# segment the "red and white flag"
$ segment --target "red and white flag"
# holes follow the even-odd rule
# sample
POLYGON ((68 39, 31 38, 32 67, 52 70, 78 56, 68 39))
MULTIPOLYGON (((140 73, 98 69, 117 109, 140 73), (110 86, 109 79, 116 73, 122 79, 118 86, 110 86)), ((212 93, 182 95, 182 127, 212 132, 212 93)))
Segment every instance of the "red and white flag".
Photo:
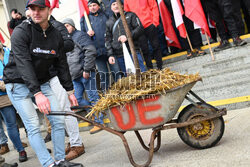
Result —
POLYGON ((184 38, 186 38, 187 34, 183 20, 182 16, 184 13, 183 9, 179 0, 171 0, 171 3, 173 11, 174 18, 176 26, 180 33, 180 36, 184 38))
POLYGON ((88 1, 86 0, 78 0, 78 4, 79 8, 80 17, 83 17, 84 16, 84 12, 86 12, 88 16, 89 12, 88 5, 88 1))
POLYGON ((206 32, 211 38, 211 36, 208 24, 202 7, 200 0, 185 0, 185 16, 190 19, 190 20, 194 22, 194 24, 198 26, 199 29, 200 27, 203 33, 206 32))
POLYGON ((58 8, 59 8, 59 0, 53 0, 51 5, 51 9, 58 8))
POLYGON ((0 41, 3 43, 5 43, 5 41, 0 31, 0 41))
POLYGON ((161 18, 164 30, 165 37, 167 41, 168 45, 169 46, 173 46, 181 49, 181 46, 177 37, 174 29, 172 25, 171 15, 166 6, 163 0, 157 0, 158 2, 159 7, 160 11, 161 18))

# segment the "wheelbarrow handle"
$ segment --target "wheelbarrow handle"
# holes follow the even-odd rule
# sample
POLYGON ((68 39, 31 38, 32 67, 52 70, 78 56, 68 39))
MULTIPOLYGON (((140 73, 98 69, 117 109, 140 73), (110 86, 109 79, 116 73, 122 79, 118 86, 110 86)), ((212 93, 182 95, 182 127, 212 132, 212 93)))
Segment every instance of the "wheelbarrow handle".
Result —
POLYGON ((71 110, 80 110, 78 109, 82 110, 86 110, 91 108, 91 106, 73 106, 72 105, 71 110))

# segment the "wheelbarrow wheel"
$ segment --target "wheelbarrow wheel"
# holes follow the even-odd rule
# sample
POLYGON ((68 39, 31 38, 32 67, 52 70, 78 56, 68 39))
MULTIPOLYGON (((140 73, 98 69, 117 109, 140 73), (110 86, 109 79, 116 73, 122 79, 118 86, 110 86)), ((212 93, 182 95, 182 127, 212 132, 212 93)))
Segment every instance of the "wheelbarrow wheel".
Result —
MULTIPOLYGON (((203 149, 212 147, 218 143, 222 137, 224 132, 224 121, 222 116, 211 120, 203 121, 196 124, 190 125, 186 127, 178 128, 177 127, 178 134, 184 143, 194 148, 203 149)), ((180 123, 188 121, 205 117, 213 114, 217 111, 211 109, 210 105, 203 104, 199 104, 203 107, 199 108, 198 108, 192 104, 182 110, 178 117, 178 118, 177 122, 180 123)))

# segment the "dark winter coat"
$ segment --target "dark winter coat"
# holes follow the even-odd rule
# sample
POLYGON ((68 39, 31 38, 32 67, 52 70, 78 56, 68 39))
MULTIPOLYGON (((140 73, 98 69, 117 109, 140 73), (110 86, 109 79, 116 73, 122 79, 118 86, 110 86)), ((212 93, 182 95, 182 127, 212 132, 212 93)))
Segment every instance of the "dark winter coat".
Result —
MULTIPOLYGON (((117 39, 122 35, 126 35, 125 30, 122 23, 122 19, 121 21, 119 14, 118 17, 114 14, 113 16, 109 18, 109 19, 106 23, 106 40, 105 44, 107 49, 108 56, 115 56, 119 57, 123 56, 123 54, 122 43, 117 39), (119 19, 118 25, 116 26, 114 30, 113 29, 115 22, 119 19)), ((125 12, 125 16, 130 30, 131 32, 135 47, 136 50, 139 50, 139 45, 138 40, 139 36, 140 36, 144 33, 144 29, 139 19, 136 15, 135 13, 129 12, 125 12)), ((128 46, 128 42, 126 42, 127 47, 128 46)))
POLYGON ((21 19, 13 19, 13 17, 10 21, 9 27, 12 29, 13 29, 20 24, 25 20, 28 19, 24 16, 23 15, 21 19))
MULTIPOLYGON (((108 21, 108 16, 101 10, 98 11, 98 16, 94 16, 94 14, 92 13, 89 14, 89 17, 90 23, 95 34, 92 38, 91 36, 92 41, 93 41, 97 51, 97 56, 107 55, 107 51, 105 45, 105 39, 106 23, 107 19, 108 21)), ((88 30, 86 22, 83 16, 81 19, 80 25, 81 23, 81 31, 88 32, 88 30)))

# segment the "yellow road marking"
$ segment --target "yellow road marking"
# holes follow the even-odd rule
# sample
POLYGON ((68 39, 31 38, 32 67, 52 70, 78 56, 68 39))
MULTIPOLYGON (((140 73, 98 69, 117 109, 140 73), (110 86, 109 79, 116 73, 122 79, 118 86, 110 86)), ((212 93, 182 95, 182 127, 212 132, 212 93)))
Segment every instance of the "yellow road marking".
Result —
MULTIPOLYGON (((232 98, 219 100, 215 101, 207 102, 207 103, 212 105, 215 106, 220 106, 230 104, 238 103, 243 102, 250 101, 250 95, 248 96, 244 96, 232 98)), ((187 106, 181 106, 178 111, 180 112, 182 109, 186 107, 187 106)))

